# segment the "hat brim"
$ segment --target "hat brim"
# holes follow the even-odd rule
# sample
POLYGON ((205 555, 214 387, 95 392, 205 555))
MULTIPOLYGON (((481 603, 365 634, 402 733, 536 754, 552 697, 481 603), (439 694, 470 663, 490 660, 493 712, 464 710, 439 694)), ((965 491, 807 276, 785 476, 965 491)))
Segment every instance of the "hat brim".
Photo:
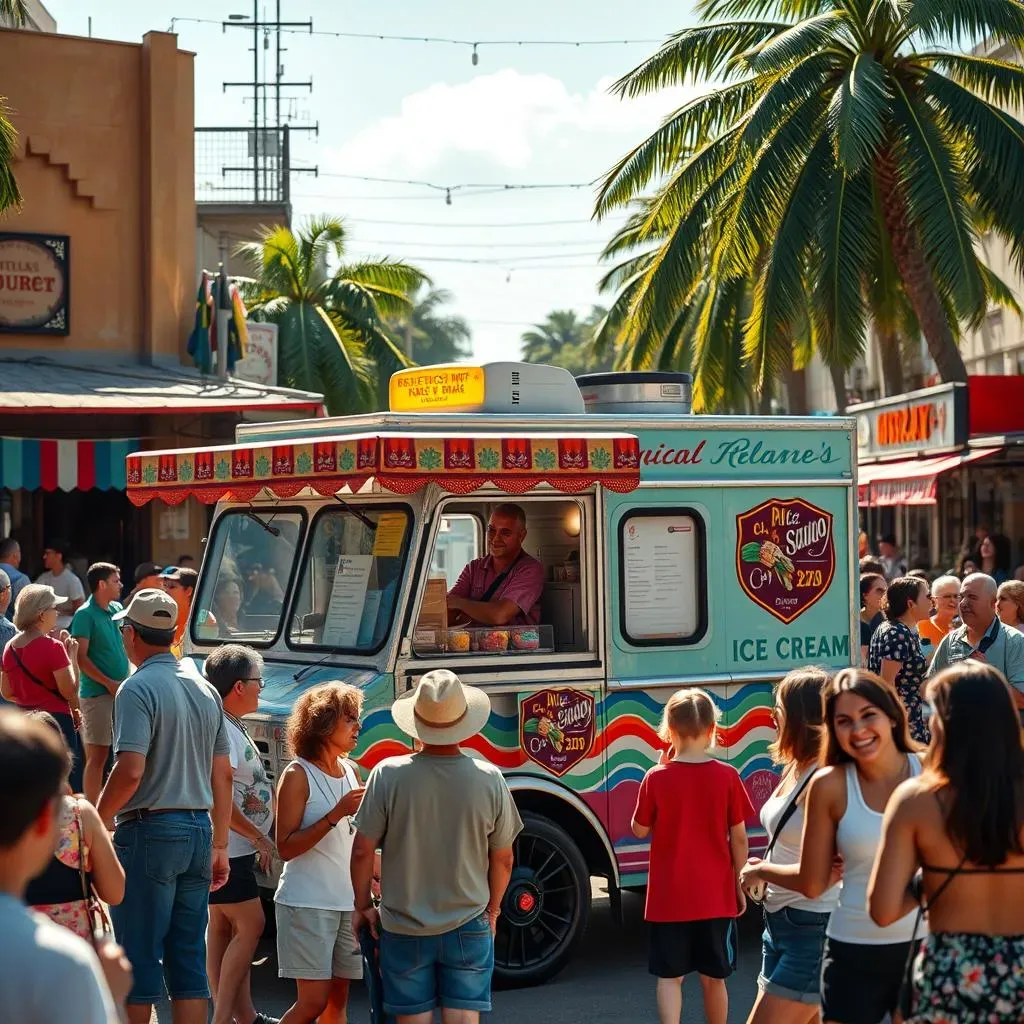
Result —
POLYGON ((415 716, 416 691, 412 690, 398 698, 392 706, 392 716, 399 729, 407 735, 430 745, 450 745, 462 743, 481 731, 489 718, 491 710, 490 697, 478 688, 460 684, 467 703, 467 711, 455 724, 444 727, 432 727, 415 716))

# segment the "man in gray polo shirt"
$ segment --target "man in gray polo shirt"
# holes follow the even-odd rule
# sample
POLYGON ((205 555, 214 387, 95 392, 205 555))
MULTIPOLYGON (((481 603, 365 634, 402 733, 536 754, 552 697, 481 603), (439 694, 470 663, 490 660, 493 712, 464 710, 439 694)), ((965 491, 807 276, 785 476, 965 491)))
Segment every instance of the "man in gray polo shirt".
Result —
POLYGON ((180 662, 171 654, 178 609, 172 597, 162 590, 147 589, 136 593, 127 609, 117 613, 128 657, 139 669, 120 686, 115 697, 114 766, 97 807, 107 826, 116 821, 114 844, 126 873, 126 895, 121 905, 110 909, 117 936, 134 968, 134 985, 128 999, 129 1024, 149 1024, 153 1004, 163 998, 166 982, 174 1006, 174 1024, 206 1024, 209 994, 205 958, 205 934, 209 891, 225 884, 229 871, 227 847, 232 794, 232 772, 221 698, 190 661, 180 662))
POLYGON ((959 604, 963 624, 946 635, 940 643, 932 661, 929 674, 934 675, 953 664, 971 658, 988 663, 1003 673, 1014 689, 1018 708, 1024 708, 1024 634, 1000 621, 996 612, 997 584, 993 578, 983 573, 975 573, 966 577, 961 586, 959 604))

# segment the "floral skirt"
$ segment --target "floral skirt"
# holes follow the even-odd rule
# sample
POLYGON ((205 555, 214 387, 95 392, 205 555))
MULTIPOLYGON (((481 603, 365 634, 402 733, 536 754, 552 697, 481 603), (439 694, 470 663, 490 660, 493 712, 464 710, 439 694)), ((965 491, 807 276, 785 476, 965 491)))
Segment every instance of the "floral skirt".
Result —
POLYGON ((905 1024, 1007 1024, 1024 1020, 1024 935, 1001 936, 967 933, 940 932, 928 934, 915 961, 913 971, 913 1011, 905 1024))
POLYGON ((82 938, 91 941, 92 937, 92 925, 87 903, 80 899, 64 903, 37 905, 32 908, 82 938))

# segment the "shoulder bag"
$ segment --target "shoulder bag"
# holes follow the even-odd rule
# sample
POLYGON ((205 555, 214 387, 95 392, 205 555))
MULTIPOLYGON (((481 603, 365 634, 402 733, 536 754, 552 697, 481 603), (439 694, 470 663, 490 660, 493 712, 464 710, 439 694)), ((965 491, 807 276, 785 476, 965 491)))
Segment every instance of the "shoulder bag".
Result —
POLYGON ((89 854, 89 850, 81 817, 79 800, 75 799, 74 804, 74 816, 79 836, 79 872, 82 895, 89 927, 90 938, 94 947, 98 948, 105 941, 113 937, 113 928, 106 910, 89 878, 86 865, 89 854))
MULTIPOLYGON (((762 858, 762 862, 768 862, 777 840, 783 829, 795 812, 799 798, 809 784, 817 769, 812 769, 796 788, 791 798, 784 809, 774 832, 762 858)), ((747 892, 748 897, 757 904, 763 903, 767 888, 767 883, 759 880, 747 892)))

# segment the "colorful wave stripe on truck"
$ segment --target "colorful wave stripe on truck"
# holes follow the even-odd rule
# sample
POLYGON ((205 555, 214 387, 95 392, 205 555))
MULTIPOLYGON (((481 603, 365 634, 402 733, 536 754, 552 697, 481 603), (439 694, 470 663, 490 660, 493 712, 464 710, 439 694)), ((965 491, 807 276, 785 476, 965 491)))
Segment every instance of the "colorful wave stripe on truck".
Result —
MULTIPOLYGON (((613 845, 622 875, 646 872, 649 845, 633 838, 629 825, 641 780, 648 769, 654 764, 663 745, 656 735, 663 705, 646 691, 614 692, 597 700, 596 713, 598 731, 590 754, 559 780, 582 798, 604 824, 613 845)), ((747 684, 726 698, 712 690, 711 695, 722 711, 716 755, 736 767, 757 811, 778 781, 767 749, 775 735, 771 717, 771 685, 747 684)), ((492 713, 483 731, 463 746, 510 773, 553 778, 528 758, 519 744, 519 716, 492 713)), ((372 710, 363 720, 357 762, 367 771, 386 757, 410 753, 410 742, 395 726, 388 707, 372 710)), ((748 822, 753 850, 764 844, 756 816, 748 822)))

